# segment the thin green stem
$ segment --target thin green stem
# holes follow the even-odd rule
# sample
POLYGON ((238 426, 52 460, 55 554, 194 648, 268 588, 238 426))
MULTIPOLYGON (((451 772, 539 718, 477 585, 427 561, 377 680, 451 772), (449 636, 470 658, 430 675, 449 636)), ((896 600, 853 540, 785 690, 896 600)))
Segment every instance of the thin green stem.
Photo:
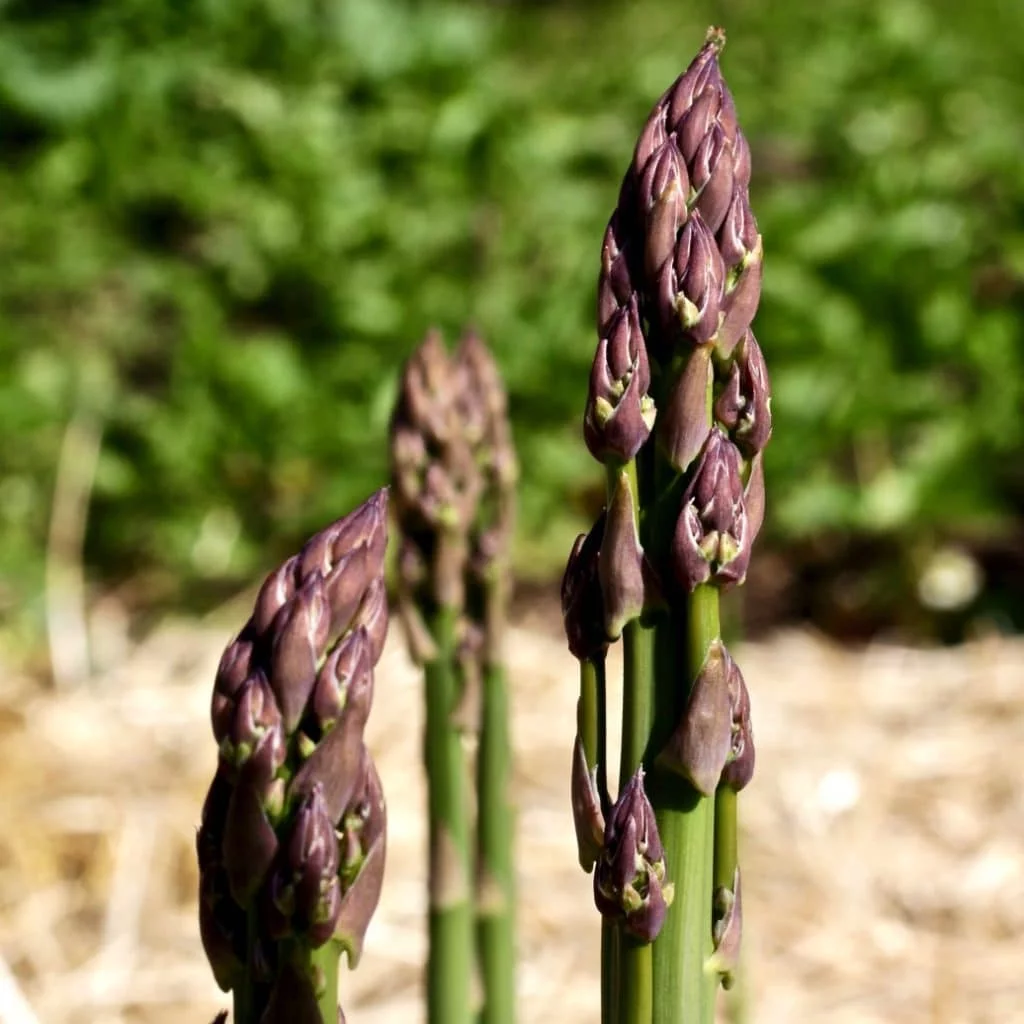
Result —
POLYGON ((606 663, 603 656, 597 661, 585 660, 580 662, 580 697, 577 707, 577 731, 582 741, 585 759, 588 769, 596 774, 596 783, 603 813, 607 814, 610 807, 606 768, 607 754, 606 703, 606 663))
POLYGON ((607 694, 606 661, 603 656, 595 665, 597 718, 597 744, 596 748, 597 786, 602 805, 602 810, 605 815, 609 814, 611 803, 608 785, 607 758, 607 694))
POLYGON ((336 940, 330 940, 309 953, 312 968, 318 981, 322 985, 318 997, 318 1005, 323 1024, 337 1024, 339 1000, 339 965, 341 946, 336 940))
MULTIPOLYGON (((738 832, 737 793, 728 786, 720 786, 715 795, 713 892, 717 893, 721 889, 734 891, 738 858, 738 832)), ((744 1018, 745 1009, 740 991, 743 985, 737 984, 741 970, 741 962, 736 962, 722 979, 723 986, 730 994, 726 997, 727 1017, 736 1023, 744 1018)))
POLYGON ((477 783, 478 803, 477 936, 483 989, 482 1024, 512 1024, 515 1018, 514 878, 513 861, 514 816, 510 798, 511 764, 507 686, 504 668, 495 662, 485 666, 480 741, 477 760, 477 783))
MULTIPOLYGON (((577 731, 582 743, 588 769, 595 773, 603 812, 606 816, 610 811, 606 766, 606 687, 605 660, 603 656, 597 661, 585 660, 580 662, 580 697, 577 709, 577 731)), ((601 960, 602 964, 601 991, 602 1024, 614 1024, 618 993, 617 981, 618 969, 617 953, 618 937, 616 926, 606 918, 602 918, 601 945, 601 960)))
POLYGON ((592 770, 598 765, 598 736, 599 722, 597 668, 593 661, 584 660, 580 662, 580 696, 577 708, 577 732, 581 740, 588 769, 592 770))
POLYGON ((714 838, 714 886, 716 890, 721 887, 732 890, 737 862, 738 832, 737 809, 737 793, 728 786, 720 786, 715 795, 714 838))
MULTIPOLYGON (((635 620, 626 625, 623 636, 624 644, 623 728, 619 788, 620 792, 641 764, 650 733, 652 705, 651 697, 653 661, 653 633, 635 620)), ((617 997, 618 1013, 615 1024, 652 1024, 652 944, 638 942, 620 929, 618 936, 617 997)))
POLYGON ((642 763, 651 730, 653 703, 652 673, 654 668, 653 651, 654 631, 642 626, 637 619, 626 625, 623 632, 624 654, 623 720, 619 780, 620 789, 627 783, 642 763))
MULTIPOLYGON (((606 713, 606 663, 603 655, 598 662, 588 660, 581 662, 581 692, 578 710, 578 731, 583 744, 587 768, 595 774, 603 813, 607 815, 610 810, 606 765, 607 750, 606 713)), ((618 994, 618 932, 613 922, 602 917, 601 944, 601 1024, 615 1024, 618 994)))
MULTIPOLYGON (((720 786, 716 792, 714 830, 714 892, 723 887, 732 890, 735 883, 735 873, 738 862, 738 793, 726 786, 720 786)), ((732 967, 729 987, 723 979, 725 1016, 729 1024, 740 1024, 747 1019, 746 982, 741 945, 741 950, 738 962, 732 967)), ((723 633, 733 640, 739 632, 739 625, 733 616, 731 621, 722 623, 723 633)), ((727 602, 723 607, 724 612, 729 606, 727 602)))
MULTIPOLYGON (((619 779, 620 790, 630 780, 642 762, 649 738, 654 707, 653 656, 653 631, 644 627, 635 619, 626 624, 623 631, 624 659, 623 704, 623 724, 619 779)), ((632 495, 634 514, 639 530, 640 502, 636 462, 631 460, 625 467, 608 468, 608 492, 610 498, 618 484, 620 473, 625 472, 632 495)))
POLYGON ((456 611, 441 607, 432 618, 431 631, 437 650, 436 658, 425 665, 426 697, 426 757, 430 843, 430 867, 429 954, 427 976, 428 1021, 432 1024, 467 1024, 470 1020, 470 985, 473 967, 473 937, 469 877, 469 825, 467 791, 468 785, 466 761, 459 730, 453 722, 458 696, 454 666, 456 611))
POLYGON ((606 769, 607 751, 606 704, 606 663, 603 656, 597 661, 585 660, 580 663, 580 697, 577 709, 577 730, 582 742, 587 768, 596 774, 597 786, 603 813, 607 814, 610 806, 606 769))
POLYGON ((618 951, 620 931, 615 923, 607 917, 602 917, 601 944, 602 967, 601 978, 601 1024, 616 1024, 617 1019, 619 994, 618 977, 619 956, 618 951))
MULTIPOLYGON (((641 625, 638 619, 626 624, 623 632, 624 660, 622 745, 620 761, 619 788, 620 792, 642 764, 650 733, 653 709, 653 632, 641 625)), ((650 944, 638 942, 620 929, 618 937, 617 999, 618 1011, 615 1024, 652 1024, 652 948, 650 944)), ((630 462, 625 468, 632 493, 635 516, 639 516, 638 483, 635 462, 630 462)), ((617 470, 609 474, 609 493, 616 484, 617 470)))

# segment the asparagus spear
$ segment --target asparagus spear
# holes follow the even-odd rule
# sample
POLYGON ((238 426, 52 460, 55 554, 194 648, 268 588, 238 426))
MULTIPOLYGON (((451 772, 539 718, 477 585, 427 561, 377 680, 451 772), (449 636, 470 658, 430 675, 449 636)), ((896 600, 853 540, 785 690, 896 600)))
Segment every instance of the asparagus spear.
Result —
POLYGON ((750 328, 760 295, 762 245, 749 204, 750 154, 717 62, 725 34, 713 28, 696 59, 657 102, 641 133, 604 238, 598 287, 598 343, 583 426, 587 447, 606 467, 609 500, 603 517, 571 556, 562 591, 569 647, 582 663, 581 715, 573 773, 574 811, 584 867, 598 863, 595 893, 598 908, 614 930, 602 944, 603 1020, 633 1024, 676 1024, 713 1021, 717 979, 729 980, 739 945, 740 907, 735 794, 751 778, 753 754, 747 690, 719 635, 718 591, 743 580, 763 515, 764 491, 761 454, 772 430, 765 360, 750 328), (602 716, 589 677, 602 672, 605 646, 622 636, 624 644, 623 736, 618 799, 611 807, 600 783, 606 777, 602 716), (594 849, 599 821, 606 823, 599 850, 594 849))
POLYGON ((430 839, 430 947, 427 984, 429 1021, 459 1024, 472 1015, 471 980, 475 966, 480 970, 483 1000, 479 1015, 484 1024, 509 1024, 514 1018, 512 815, 509 799, 510 755, 507 700, 501 645, 508 585, 508 547, 511 533, 516 469, 502 387, 496 367, 479 336, 468 332, 453 357, 448 354, 438 333, 432 331, 406 364, 390 431, 396 514, 402 538, 400 558, 400 606, 412 654, 425 668, 430 839), (474 858, 469 825, 473 788, 463 747, 463 734, 479 730, 476 779, 477 831, 474 858))
POLYGON ((482 678, 479 741, 476 770, 477 813, 476 882, 477 945, 483 988, 483 1003, 479 1017, 481 1024, 513 1024, 515 1017, 515 957, 514 810, 511 797, 511 748, 509 703, 502 649, 510 582, 510 559, 517 467, 508 419, 506 396, 498 369, 480 336, 471 331, 463 337, 455 358, 463 373, 463 392, 468 421, 480 423, 471 439, 483 479, 481 500, 470 537, 470 557, 467 569, 467 614, 472 634, 482 639, 476 653, 482 678))
POLYGON ((373 696, 373 668, 380 655, 388 625, 382 573, 386 543, 387 491, 380 491, 354 512, 313 537, 264 582, 249 621, 225 651, 216 676, 211 707, 214 736, 218 744, 218 767, 205 802, 197 842, 200 875, 199 926, 207 957, 220 988, 233 993, 235 1024, 334 1024, 338 1019, 338 960, 344 950, 352 967, 359 962, 366 928, 379 899, 385 858, 386 814, 382 786, 362 737, 373 696))

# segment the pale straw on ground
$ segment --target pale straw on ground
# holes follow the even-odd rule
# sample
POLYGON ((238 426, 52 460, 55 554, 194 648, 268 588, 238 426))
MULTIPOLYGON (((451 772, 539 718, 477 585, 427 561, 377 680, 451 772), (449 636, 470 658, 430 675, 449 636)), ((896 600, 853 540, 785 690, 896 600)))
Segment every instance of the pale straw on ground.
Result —
MULTIPOLYGON (((1024 1020, 1024 792, 1019 765, 1024 743, 1024 640, 994 638, 949 651, 882 646, 849 652, 811 635, 789 632, 735 650, 752 692, 758 760, 754 783, 742 794, 744 894, 752 1022, 999 1024, 1024 1020)), ((232 622, 244 617, 244 603, 214 621, 166 624, 138 647, 125 647, 85 688, 55 695, 7 670, 0 682, 0 1024, 206 1024, 227 1001, 215 987, 202 955, 196 927, 194 837, 202 797, 216 757, 208 723, 209 686, 232 622)), ((587 878, 577 868, 567 791, 577 683, 553 604, 520 621, 507 639, 513 691, 521 926, 519 984, 524 1024, 598 1021, 598 926, 587 878)), ((381 663, 368 736, 389 798, 389 861, 384 893, 359 971, 342 982, 352 1024, 385 1024, 422 1019, 420 988, 425 949, 425 879, 420 676, 407 662, 396 631, 381 663)))

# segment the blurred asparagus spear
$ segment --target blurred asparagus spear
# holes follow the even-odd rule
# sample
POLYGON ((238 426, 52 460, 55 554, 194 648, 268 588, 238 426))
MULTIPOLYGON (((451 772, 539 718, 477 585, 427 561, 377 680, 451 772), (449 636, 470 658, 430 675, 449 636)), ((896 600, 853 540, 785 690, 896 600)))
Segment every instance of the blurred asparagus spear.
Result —
POLYGON ((455 357, 462 370, 467 422, 476 424, 470 432, 476 461, 484 477, 481 499, 471 533, 467 583, 467 616, 471 633, 481 640, 476 652, 481 678, 480 732, 476 766, 477 830, 475 881, 478 955, 483 986, 482 1024, 513 1024, 515 1017, 515 960, 514 809, 511 794, 511 748, 509 696, 502 650, 510 585, 510 554, 515 508, 516 460, 510 432, 505 391, 497 367, 480 337, 471 331, 464 336, 455 357))
POLYGON ((223 654, 214 685, 211 720, 219 751, 218 768, 205 802, 197 843, 200 877, 199 919, 203 945, 218 985, 234 995, 234 1024, 333 1024, 343 1018, 338 1003, 338 961, 344 950, 352 967, 358 963, 366 929, 379 898, 386 846, 386 814, 382 786, 362 736, 373 697, 373 672, 389 626, 382 570, 387 539, 387 491, 380 491, 354 512, 311 538, 301 550, 267 578, 257 597, 251 618, 223 654))
POLYGON ((587 538, 577 542, 563 581, 563 609, 571 651, 581 660, 581 711, 573 773, 574 811, 583 867, 595 866, 595 900, 612 932, 603 943, 603 1020, 636 1024, 677 1024, 713 1021, 718 980, 729 982, 738 951, 741 920, 735 796, 753 773, 753 747, 746 687, 719 634, 719 590, 743 580, 765 503, 760 455, 772 432, 766 364, 750 327, 760 296, 762 245, 749 204, 750 154, 717 62, 725 34, 713 28, 698 56, 655 105, 640 135, 603 243, 598 290, 598 346, 592 370, 584 426, 586 445, 607 470, 607 509, 587 538), (622 637, 624 647, 623 730, 618 799, 607 797, 603 728, 603 671, 606 646, 622 637))
POLYGON ((508 553, 512 524, 516 468, 507 419, 505 396, 496 366, 479 336, 468 332, 454 355, 449 355, 439 334, 432 331, 406 364, 390 429, 396 515, 402 540, 399 559, 400 605, 412 654, 424 667, 426 687, 426 756, 429 791, 430 847, 430 949, 428 969, 428 1020, 459 1023, 473 1016, 472 977, 478 968, 483 985, 479 1019, 487 1024, 509 1024, 514 1018, 514 905, 512 855, 513 817, 509 796, 510 749, 506 687, 501 648, 508 584, 508 553), (479 734, 476 777, 477 829, 474 859, 470 823, 472 785, 462 737, 478 730, 479 734))

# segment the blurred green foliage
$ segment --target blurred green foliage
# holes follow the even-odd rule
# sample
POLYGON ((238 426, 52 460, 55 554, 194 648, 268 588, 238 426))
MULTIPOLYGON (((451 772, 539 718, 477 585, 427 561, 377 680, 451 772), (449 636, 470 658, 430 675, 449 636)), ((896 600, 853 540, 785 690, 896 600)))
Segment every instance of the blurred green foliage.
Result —
POLYGON ((91 496, 86 552, 92 580, 148 579, 151 597, 182 599, 181 586, 235 586, 386 480, 384 436, 399 363, 432 323, 453 336, 471 320, 491 343, 507 376, 523 470, 519 571, 542 578, 556 574, 600 477, 581 444, 579 425, 593 343, 592 308, 601 235, 646 110, 697 50, 708 22, 725 23, 731 38, 723 60, 754 155, 754 204, 766 245, 765 294, 757 328, 775 383, 776 436, 769 451, 769 543, 858 534, 910 547, 932 539, 1011 530, 1024 500, 1024 119, 1024 6, 1006 0, 763 2, 500 5, 364 0, 113 0, 100 4, 6 0, 0 11, 0 610, 35 613, 58 453, 71 416, 97 417, 104 441, 91 496))

